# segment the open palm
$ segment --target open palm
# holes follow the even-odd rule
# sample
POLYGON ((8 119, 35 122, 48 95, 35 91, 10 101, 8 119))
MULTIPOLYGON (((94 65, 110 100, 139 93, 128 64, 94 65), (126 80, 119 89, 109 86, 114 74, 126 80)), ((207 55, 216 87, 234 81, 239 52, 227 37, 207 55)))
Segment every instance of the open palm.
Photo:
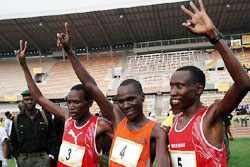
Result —
POLYGON ((207 14, 204 7, 202 0, 199 0, 199 3, 200 9, 199 9, 195 6, 193 2, 190 2, 190 6, 192 10, 192 11, 188 9, 184 6, 182 5, 181 7, 185 14, 187 14, 190 18, 186 20, 187 21, 181 24, 186 27, 193 33, 199 35, 209 35, 209 33, 215 29, 215 27, 213 23, 207 14))

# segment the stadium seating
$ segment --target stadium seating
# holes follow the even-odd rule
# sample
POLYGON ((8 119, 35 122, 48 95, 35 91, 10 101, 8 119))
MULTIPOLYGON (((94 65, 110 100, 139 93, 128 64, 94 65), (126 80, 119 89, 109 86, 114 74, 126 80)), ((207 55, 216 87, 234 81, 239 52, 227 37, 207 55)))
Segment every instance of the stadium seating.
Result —
POLYGON ((178 68, 184 65, 196 65, 203 69, 204 60, 202 52, 198 51, 181 51, 177 52, 159 53, 154 54, 136 55, 128 56, 127 59, 128 68, 123 79, 130 78, 135 78, 141 82, 144 89, 145 93, 162 92, 169 91, 169 80, 172 73, 178 68))
MULTIPOLYGON (((169 82, 172 73, 178 68, 185 65, 194 65, 204 70, 207 80, 207 85, 206 90, 202 96, 202 102, 207 105, 211 104, 214 100, 223 98, 225 92, 233 82, 226 69, 216 69, 218 66, 212 70, 207 67, 212 67, 221 60, 217 52, 191 51, 179 51, 177 52, 171 52, 150 54, 138 55, 128 55, 115 52, 111 55, 108 53, 99 53, 79 56, 81 62, 95 79, 98 85, 105 94, 106 95, 116 95, 116 90, 121 81, 130 78, 138 79, 142 84, 145 93, 147 94, 144 105, 144 111, 147 116, 149 112, 160 114, 167 113, 167 110, 169 102, 169 95, 161 97, 162 92, 167 93, 170 91, 169 82), (118 72, 114 70, 118 68, 118 72), (120 73, 118 77, 116 73, 120 73)), ((38 71, 47 73, 47 77, 45 81, 38 84, 39 87, 45 96, 52 99, 63 98, 74 84, 80 83, 74 72, 68 60, 64 60, 52 58, 32 59, 28 59, 28 64, 33 76, 38 71)), ((21 91, 26 88, 26 82, 22 70, 15 59, 0 60, 0 81, 2 89, 0 93, 0 101, 16 101, 15 97, 20 94, 21 91)), ((235 53, 241 62, 244 63, 250 62, 250 51, 245 51, 243 56, 241 52, 235 52, 235 53)), ((250 104, 250 96, 248 95, 242 102, 242 104, 250 104)), ((92 112, 98 112, 99 110, 98 106, 94 103, 91 109, 92 112)))
MULTIPOLYGON (((6 60, 1 60, 0 63, 0 76, 1 90, 0 95, 2 100, 4 98, 2 97, 14 96, 19 95, 23 90, 27 88, 26 83, 23 72, 22 72, 21 68, 16 60, 17 59, 8 59, 6 60)), ((30 59, 28 62, 28 64, 32 74, 33 74, 33 70, 32 69, 39 67, 46 73, 50 71, 51 68, 55 62, 54 60, 47 59, 44 61, 40 61, 40 59, 30 59)))
MULTIPOLYGON (((46 58, 41 62, 37 59, 29 59, 28 64, 33 76, 34 74, 32 69, 36 68, 41 68, 43 72, 47 73, 48 76, 45 82, 38 84, 39 87, 46 97, 51 98, 60 98, 64 97, 70 88, 75 84, 79 82, 68 60, 64 61, 50 58, 46 58)), ((91 74, 96 80, 101 89, 105 92, 112 81, 112 68, 116 67, 119 63, 120 56, 113 54, 112 56, 108 55, 100 55, 102 56, 95 55, 91 55, 87 57, 81 57, 80 60, 84 64, 91 74)), ((2 99, 6 96, 18 96, 23 89, 27 88, 25 79, 22 71, 16 60, 8 60, 10 59, 0 61, 0 76, 1 90, 0 95, 2 99)))

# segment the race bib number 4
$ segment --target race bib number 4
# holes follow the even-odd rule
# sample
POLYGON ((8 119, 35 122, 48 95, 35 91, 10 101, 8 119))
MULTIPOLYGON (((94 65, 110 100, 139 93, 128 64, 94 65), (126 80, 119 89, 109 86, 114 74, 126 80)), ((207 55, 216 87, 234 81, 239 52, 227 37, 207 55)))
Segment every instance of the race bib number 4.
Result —
POLYGON ((85 151, 85 147, 80 146, 64 141, 63 141, 61 145, 59 154, 59 158, 58 160, 62 163, 68 166, 73 167, 80 167, 82 166, 82 162, 84 155, 85 151))
POLYGON ((140 157, 141 153, 143 149, 143 145, 139 144, 134 142, 117 136, 113 147, 111 158, 112 161, 125 166, 128 167, 136 167, 137 164, 140 157))
POLYGON ((196 156, 194 151, 176 151, 170 150, 171 161, 172 163, 172 167, 194 167, 198 166, 196 164, 196 156))

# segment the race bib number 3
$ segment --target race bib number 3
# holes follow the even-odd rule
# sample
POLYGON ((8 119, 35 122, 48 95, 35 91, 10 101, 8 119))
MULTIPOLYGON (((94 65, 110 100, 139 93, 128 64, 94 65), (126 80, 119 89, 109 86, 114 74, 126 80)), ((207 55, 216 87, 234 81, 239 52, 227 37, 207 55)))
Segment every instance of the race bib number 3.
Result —
POLYGON ((84 155, 85 151, 85 147, 80 146, 64 141, 63 141, 60 148, 59 157, 59 161, 64 164, 71 167, 80 167, 82 166, 82 162, 84 155))
POLYGON ((118 163, 127 167, 136 167, 137 164, 140 157, 141 153, 143 149, 143 145, 139 144, 129 140, 119 137, 117 137, 114 144, 112 152, 111 159, 112 161, 118 163))
POLYGON ((170 153, 172 165, 174 167, 196 167, 196 156, 194 151, 175 151, 171 150, 170 153))

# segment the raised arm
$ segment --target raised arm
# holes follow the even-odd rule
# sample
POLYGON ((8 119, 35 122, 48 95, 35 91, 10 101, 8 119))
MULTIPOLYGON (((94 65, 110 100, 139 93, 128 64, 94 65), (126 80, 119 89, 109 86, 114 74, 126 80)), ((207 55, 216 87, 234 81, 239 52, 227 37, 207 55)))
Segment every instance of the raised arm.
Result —
POLYGON ((182 25, 189 29, 193 33, 197 35, 202 35, 207 37, 212 44, 214 44, 215 49, 219 52, 221 56, 228 71, 233 79, 234 83, 228 91, 220 103, 218 104, 213 113, 210 120, 212 122, 220 120, 226 115, 232 112, 235 108, 241 101, 250 89, 250 80, 248 75, 246 71, 245 71, 240 63, 234 55, 226 43, 222 38, 222 36, 213 23, 207 14, 203 4, 202 0, 199 0, 200 9, 193 4, 193 2, 190 2, 190 6, 192 11, 182 6, 181 7, 184 12, 189 18, 182 25))
POLYGON ((30 72, 26 62, 25 56, 28 42, 26 41, 20 40, 20 47, 18 51, 16 52, 16 56, 21 66, 24 73, 25 77, 30 93, 36 102, 40 105, 47 111, 55 114, 62 117, 65 117, 65 111, 60 107, 44 97, 35 83, 30 72))
POLYGON ((79 79, 84 86, 89 90, 90 90, 94 97, 94 99, 97 103, 104 117, 108 119, 113 122, 115 121, 116 123, 117 119, 118 119, 114 113, 115 107, 114 109, 111 103, 110 103, 102 92, 98 87, 94 79, 88 72, 83 65, 82 65, 72 49, 71 40, 71 36, 68 23, 65 23, 65 33, 58 33, 57 36, 57 43, 58 47, 62 47, 67 54, 69 59, 76 74, 79 79))

